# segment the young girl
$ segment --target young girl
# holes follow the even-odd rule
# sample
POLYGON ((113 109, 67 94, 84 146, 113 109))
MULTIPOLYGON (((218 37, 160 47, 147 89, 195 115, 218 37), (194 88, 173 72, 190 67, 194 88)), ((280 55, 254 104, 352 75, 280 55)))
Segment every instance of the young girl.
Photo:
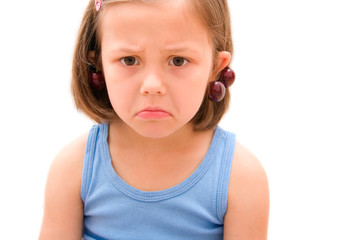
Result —
POLYGON ((231 60, 232 46, 229 11, 226 0, 147 0, 138 1, 114 0, 96 1, 90 0, 80 30, 74 58, 72 87, 77 107, 98 123, 87 135, 79 138, 64 148, 54 161, 50 170, 46 190, 44 218, 39 239, 193 239, 238 239, 265 240, 267 235, 269 199, 266 175, 258 160, 247 150, 236 142, 234 135, 216 126, 229 105, 229 88, 234 79, 234 74, 228 66, 231 60))

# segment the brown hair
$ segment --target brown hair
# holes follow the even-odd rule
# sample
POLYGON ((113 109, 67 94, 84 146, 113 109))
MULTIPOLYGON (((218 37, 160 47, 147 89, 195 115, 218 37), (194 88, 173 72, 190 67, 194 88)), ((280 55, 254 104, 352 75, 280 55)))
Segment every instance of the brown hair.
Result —
MULTIPOLYGON (((81 23, 74 54, 72 69, 72 91, 77 109, 82 111, 98 123, 111 121, 119 118, 111 105, 106 88, 98 92, 92 90, 88 80, 88 73, 90 65, 88 55, 90 51, 95 51, 95 59, 98 59, 96 66, 101 69, 101 59, 99 59, 101 49, 99 38, 99 18, 101 11, 112 3, 122 2, 131 0, 107 0, 103 1, 100 12, 96 12, 94 1, 90 0, 81 23)), ((200 21, 208 30, 214 46, 214 67, 217 52, 222 51, 227 51, 233 54, 233 48, 231 35, 230 16, 228 5, 226 0, 190 0, 196 15, 200 21)), ((198 111, 191 121, 195 130, 206 130, 215 127, 219 122, 229 106, 230 98, 230 94, 227 88, 223 101, 217 103, 212 101, 205 95, 198 111)), ((132 0, 132 1, 144 1, 146 0, 132 0)))

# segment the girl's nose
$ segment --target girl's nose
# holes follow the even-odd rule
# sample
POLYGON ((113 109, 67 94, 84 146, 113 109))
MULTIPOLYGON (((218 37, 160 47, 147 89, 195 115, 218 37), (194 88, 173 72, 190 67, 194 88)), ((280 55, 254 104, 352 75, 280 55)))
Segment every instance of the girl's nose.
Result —
POLYGON ((151 74, 146 75, 144 79, 140 90, 142 95, 164 95, 166 90, 163 82, 160 76, 156 74, 153 73, 151 74))

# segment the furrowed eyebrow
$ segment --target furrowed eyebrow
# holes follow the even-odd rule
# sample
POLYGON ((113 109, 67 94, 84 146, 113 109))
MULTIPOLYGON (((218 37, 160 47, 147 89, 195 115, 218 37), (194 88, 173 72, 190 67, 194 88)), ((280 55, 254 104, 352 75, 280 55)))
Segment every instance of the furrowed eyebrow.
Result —
POLYGON ((144 52, 144 50, 138 47, 117 47, 119 48, 114 48, 109 51, 114 52, 121 52, 132 53, 137 54, 135 53, 140 53, 144 52))
MULTIPOLYGON (((159 50, 162 52, 167 53, 176 53, 193 54, 197 55, 201 54, 199 50, 198 49, 185 46, 165 46, 159 50)), ((114 54, 121 53, 125 53, 130 55, 134 54, 134 55, 143 53, 147 50, 145 49, 140 47, 134 46, 118 46, 120 47, 115 47, 109 50, 110 52, 114 54)))
POLYGON ((191 52, 198 53, 199 51, 197 49, 184 46, 185 47, 179 47, 173 46, 175 47, 169 46, 171 47, 164 47, 164 51, 169 52, 191 52))

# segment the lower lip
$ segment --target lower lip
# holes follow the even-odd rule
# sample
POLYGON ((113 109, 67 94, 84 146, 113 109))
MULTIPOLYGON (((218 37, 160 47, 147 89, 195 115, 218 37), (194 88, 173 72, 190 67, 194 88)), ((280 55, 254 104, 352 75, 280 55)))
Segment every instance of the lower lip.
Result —
POLYGON ((170 117, 170 114, 168 112, 162 111, 151 111, 145 110, 147 111, 142 111, 137 114, 137 117, 144 119, 162 119, 170 117))

